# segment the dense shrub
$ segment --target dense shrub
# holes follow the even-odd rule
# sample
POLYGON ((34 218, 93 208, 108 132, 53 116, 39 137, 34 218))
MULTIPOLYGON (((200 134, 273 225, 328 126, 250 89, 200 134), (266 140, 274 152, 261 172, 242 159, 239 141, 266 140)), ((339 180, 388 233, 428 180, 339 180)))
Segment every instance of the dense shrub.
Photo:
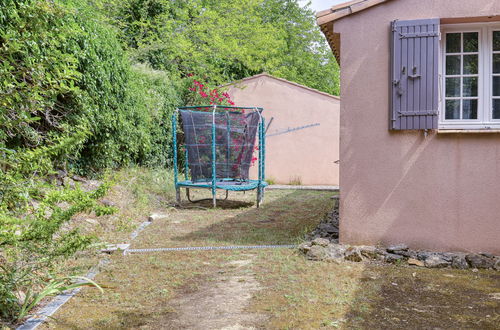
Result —
POLYGON ((68 115, 75 112, 80 94, 76 83, 81 76, 77 69, 78 65, 75 55, 65 50, 65 46, 74 35, 77 26, 64 9, 48 1, 20 0, 4 0, 0 4, 0 146, 17 147, 29 147, 43 144, 47 133, 61 128, 60 123, 67 119, 68 115))
POLYGON ((165 74, 143 68, 133 69, 113 29, 90 6, 65 4, 44 0, 7 0, 0 5, 0 57, 3 61, 0 67, 0 145, 9 149, 33 147, 44 144, 50 134, 65 132, 65 127, 84 126, 92 132, 84 143, 79 158, 69 164, 77 171, 88 173, 132 163, 147 164, 166 164, 168 151, 168 124, 165 120, 178 101, 175 87, 165 74))

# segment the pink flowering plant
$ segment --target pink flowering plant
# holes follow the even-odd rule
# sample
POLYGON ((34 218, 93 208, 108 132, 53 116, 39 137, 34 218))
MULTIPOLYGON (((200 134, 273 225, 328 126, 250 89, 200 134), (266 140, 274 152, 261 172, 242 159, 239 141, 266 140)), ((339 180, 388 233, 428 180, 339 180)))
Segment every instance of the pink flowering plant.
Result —
POLYGON ((191 86, 187 89, 189 90, 188 99, 190 104, 194 105, 198 104, 223 105, 234 106, 235 104, 231 99, 229 93, 220 91, 217 87, 213 88, 208 87, 207 85, 201 82, 192 74, 188 74, 188 76, 191 80, 191 86))

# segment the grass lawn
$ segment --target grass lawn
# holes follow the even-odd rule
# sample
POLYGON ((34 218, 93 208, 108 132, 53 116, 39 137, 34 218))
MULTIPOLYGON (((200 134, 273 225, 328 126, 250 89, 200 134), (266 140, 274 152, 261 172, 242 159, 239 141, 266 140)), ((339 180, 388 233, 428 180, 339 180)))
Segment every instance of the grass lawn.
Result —
MULTIPOLYGON (((402 266, 347 262, 340 264, 308 261, 294 249, 240 250, 177 252, 123 255, 117 254, 109 256, 111 262, 95 279, 106 288, 103 295, 93 288, 84 289, 57 312, 52 320, 40 328, 99 329, 137 328, 146 329, 182 329, 258 328, 275 329, 363 328, 496 328, 500 321, 500 276, 492 271, 473 272, 448 269, 433 270, 402 266)), ((130 170, 122 175, 125 180, 109 195, 110 200, 125 201, 110 223, 118 224, 126 219, 123 233, 127 234, 153 210, 169 215, 164 219, 155 221, 133 242, 132 248, 274 244, 291 244, 300 242, 305 234, 315 226, 332 206, 331 192, 295 191, 266 191, 264 208, 256 209, 253 205, 255 193, 229 195, 233 201, 219 203, 219 209, 211 209, 209 204, 183 204, 183 208, 171 208, 173 189, 160 174, 149 171, 130 170)), ((113 240, 114 232, 119 231, 114 227, 103 236, 108 243, 122 243, 124 235, 113 240)))

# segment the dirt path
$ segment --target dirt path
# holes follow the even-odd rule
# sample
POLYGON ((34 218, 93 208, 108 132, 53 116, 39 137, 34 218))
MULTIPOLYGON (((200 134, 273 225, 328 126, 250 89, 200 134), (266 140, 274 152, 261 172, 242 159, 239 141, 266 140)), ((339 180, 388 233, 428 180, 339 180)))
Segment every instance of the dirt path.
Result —
POLYGON ((262 288, 253 275, 247 273, 248 267, 252 262, 252 259, 244 259, 242 260, 234 260, 225 265, 221 265, 221 269, 218 276, 204 283, 198 287, 196 291, 186 294, 172 301, 175 311, 175 315, 167 324, 170 329, 229 329, 233 330, 240 329, 255 329, 261 327, 266 318, 262 315, 246 311, 253 296, 262 288), (233 266, 229 272, 222 270, 229 266, 233 266))

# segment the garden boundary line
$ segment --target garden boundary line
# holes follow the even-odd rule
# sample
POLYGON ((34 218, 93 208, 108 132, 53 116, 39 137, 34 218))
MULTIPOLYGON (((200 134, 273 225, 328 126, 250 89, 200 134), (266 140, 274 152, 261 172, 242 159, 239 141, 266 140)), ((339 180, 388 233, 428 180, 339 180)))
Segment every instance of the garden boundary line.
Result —
POLYGON ((339 191, 340 187, 339 186, 327 185, 312 185, 308 186, 300 185, 286 185, 274 184, 266 187, 266 190, 304 190, 325 191, 339 191))
POLYGON ((290 244, 292 245, 264 245, 242 246, 213 246, 191 247, 184 247, 162 248, 155 248, 133 249, 128 249, 124 250, 124 255, 132 253, 139 253, 162 252, 189 251, 210 250, 223 250, 246 249, 258 249, 281 248, 296 248, 297 245, 290 244))

